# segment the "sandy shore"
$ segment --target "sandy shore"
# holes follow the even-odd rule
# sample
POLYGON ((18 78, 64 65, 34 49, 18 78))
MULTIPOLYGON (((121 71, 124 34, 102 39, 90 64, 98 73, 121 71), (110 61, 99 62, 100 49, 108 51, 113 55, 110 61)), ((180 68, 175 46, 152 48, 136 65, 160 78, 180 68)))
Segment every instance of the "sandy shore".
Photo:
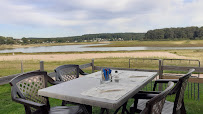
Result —
POLYGON ((129 52, 127 53, 95 53, 77 54, 46 54, 40 55, 42 54, 36 55, 14 55, 4 56, 0 56, 0 61, 6 60, 10 61, 15 60, 34 60, 51 61, 62 61, 69 60, 86 59, 100 58, 115 57, 128 57, 139 58, 146 57, 151 58, 162 57, 173 58, 180 59, 184 59, 187 57, 181 56, 167 52, 129 52))

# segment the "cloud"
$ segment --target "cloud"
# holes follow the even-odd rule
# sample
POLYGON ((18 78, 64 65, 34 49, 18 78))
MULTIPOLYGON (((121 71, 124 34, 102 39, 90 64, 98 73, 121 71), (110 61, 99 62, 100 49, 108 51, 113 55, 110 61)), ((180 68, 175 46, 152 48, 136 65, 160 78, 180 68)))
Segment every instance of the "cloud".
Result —
MULTIPOLYGON (((55 31, 51 34, 54 36, 59 35, 63 31, 63 36, 78 35, 89 33, 116 32, 146 32, 147 30, 160 28, 171 27, 199 26, 203 26, 203 16, 201 16, 203 1, 199 0, 150 0, 146 1, 142 0, 67 0, 58 0, 60 1, 52 0, 0 0, 1 4, 0 5, 1 9, 0 12, 1 16, 0 20, 0 24, 9 25, 13 25, 28 28, 32 27, 32 31, 35 31, 49 29, 51 31, 55 31)), ((38 32, 40 34, 38 36, 46 37, 48 33, 38 32)), ((34 33, 30 32, 31 36, 34 33)))

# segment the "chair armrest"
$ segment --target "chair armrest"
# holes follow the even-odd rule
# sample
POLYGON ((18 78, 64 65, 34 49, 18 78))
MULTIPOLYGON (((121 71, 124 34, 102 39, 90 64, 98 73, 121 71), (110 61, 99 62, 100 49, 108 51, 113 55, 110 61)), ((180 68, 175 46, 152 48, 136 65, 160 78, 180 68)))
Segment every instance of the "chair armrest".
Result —
POLYGON ((160 91, 140 91, 137 93, 142 94, 140 93, 146 94, 144 93, 149 94, 160 94, 162 92, 160 91))
POLYGON ((141 92, 140 94, 140 92, 133 96, 134 99, 150 99, 158 95, 160 92, 155 92, 151 91, 143 92, 145 91, 141 92))
POLYGON ((49 83, 53 85, 59 84, 63 82, 58 81, 54 81, 50 76, 47 76, 48 80, 49 83))
POLYGON ((21 104, 33 107, 35 108, 39 108, 46 107, 46 105, 44 104, 42 104, 31 101, 20 98, 13 98, 13 100, 21 104))
POLYGON ((179 79, 159 79, 154 82, 156 83, 167 83, 171 81, 172 82, 177 83, 179 79))
POLYGON ((88 73, 86 73, 79 68, 79 73, 82 75, 88 75, 88 73))
POLYGON ((50 84, 55 85, 62 83, 64 81, 55 81, 50 84))
POLYGON ((144 108, 144 110, 143 110, 138 114, 148 114, 149 112, 148 113, 148 108, 144 108))
POLYGON ((153 91, 155 91, 157 83, 167 83, 171 81, 172 82, 176 83, 180 80, 178 79, 159 79, 155 81, 153 91))
POLYGON ((82 75, 88 75, 88 73, 79 73, 82 75))

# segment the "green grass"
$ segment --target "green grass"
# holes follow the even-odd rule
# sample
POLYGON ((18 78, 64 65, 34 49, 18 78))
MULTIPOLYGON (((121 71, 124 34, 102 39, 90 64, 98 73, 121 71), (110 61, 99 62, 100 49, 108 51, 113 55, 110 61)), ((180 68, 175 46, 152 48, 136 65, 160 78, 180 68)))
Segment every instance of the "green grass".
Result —
MULTIPOLYGON (((0 77, 1 77, 10 75, 15 74, 21 73, 21 62, 20 60, 16 60, 14 61, 0 61, 0 70, 1 68, 0 77)), ((106 58, 102 59, 95 59, 95 65, 97 66, 114 67, 128 67, 128 59, 130 58, 106 58)), ((67 61, 44 61, 44 65, 45 71, 50 72, 54 72, 54 69, 58 66, 66 64, 84 64, 89 63, 93 60, 89 59, 79 59, 81 60, 67 61)), ((27 61, 23 61, 23 67, 24 72, 26 72, 40 69, 40 67, 39 62, 41 61, 35 60, 25 60, 27 61)), ((84 70, 90 70, 90 68, 88 68, 84 70)))
MULTIPOLYGON (((21 73, 21 62, 20 60, 16 60, 14 61, 0 61, 0 65, 1 63, 0 67, 1 71, 0 73, 0 77, 5 76, 16 74, 21 73)), ((34 70, 38 70, 40 68, 39 63, 41 61, 35 60, 30 60, 28 61, 23 61, 23 68, 24 72, 32 71, 34 70)))
POLYGON ((20 104, 12 101, 11 98, 11 90, 10 85, 6 84, 5 85, 1 85, 0 88, 0 114, 11 114, 15 113, 16 114, 20 114, 24 113, 23 105, 20 104))

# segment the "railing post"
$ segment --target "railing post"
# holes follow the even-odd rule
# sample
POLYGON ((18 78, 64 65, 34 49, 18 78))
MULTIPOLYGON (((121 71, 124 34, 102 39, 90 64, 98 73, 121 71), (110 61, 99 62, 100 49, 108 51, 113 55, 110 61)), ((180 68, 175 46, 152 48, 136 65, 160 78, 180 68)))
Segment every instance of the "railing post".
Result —
POLYGON ((44 61, 40 61, 40 71, 44 71, 44 61))
POLYGON ((21 61, 21 73, 24 73, 23 65, 23 61, 21 61))
MULTIPOLYGON (((162 59, 159 59, 159 79, 162 79, 163 77, 163 71, 162 67, 163 63, 162 59)), ((163 84, 159 84, 159 89, 157 90, 162 91, 163 87, 163 84)))
POLYGON ((160 58, 159 60, 159 79, 162 79, 163 78, 163 74, 162 63, 163 62, 160 58))
POLYGON ((92 59, 92 73, 94 73, 94 59, 92 59))
POLYGON ((130 67, 130 58, 129 60, 129 69, 130 67))

